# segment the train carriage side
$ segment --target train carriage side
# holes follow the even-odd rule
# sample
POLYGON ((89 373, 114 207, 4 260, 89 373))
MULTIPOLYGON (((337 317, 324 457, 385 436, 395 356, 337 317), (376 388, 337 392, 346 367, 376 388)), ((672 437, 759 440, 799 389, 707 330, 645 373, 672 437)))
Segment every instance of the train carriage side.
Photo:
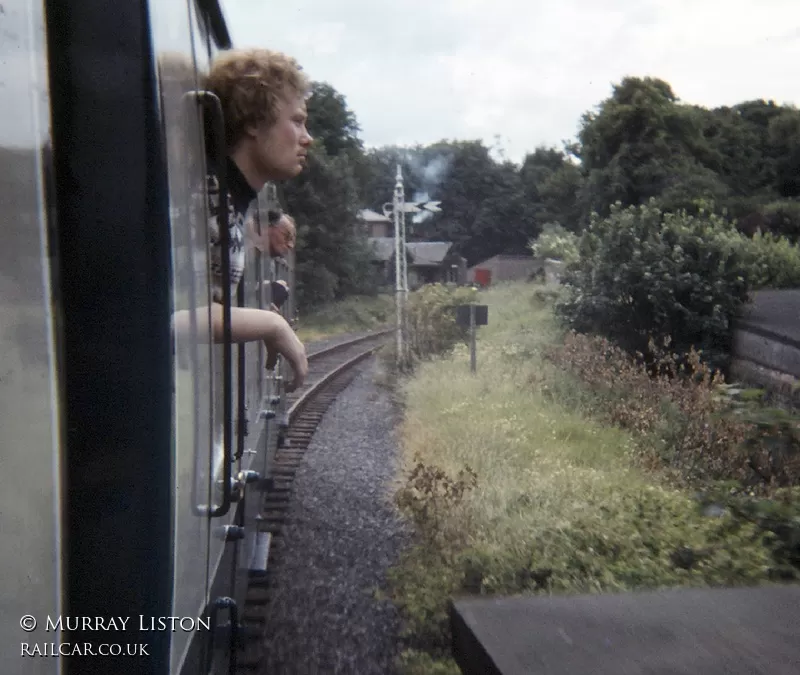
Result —
MULTIPOLYGON (((263 567, 256 524, 260 503, 260 488, 269 448, 274 446, 273 423, 260 414, 281 391, 266 375, 264 346, 257 342, 227 347, 211 343, 208 311, 211 289, 208 271, 208 215, 204 182, 206 154, 220 154, 222 120, 213 98, 202 88, 212 59, 231 44, 221 9, 215 0, 198 0, 178 15, 167 6, 150 2, 156 56, 159 63, 159 89, 164 143, 167 148, 170 184, 174 309, 191 314, 190 330, 176 338, 174 421, 176 466, 174 609, 176 615, 202 614, 212 625, 212 634, 183 635, 173 640, 170 673, 227 672, 235 666, 236 639, 251 568, 263 567)), ((249 250, 244 276, 230 305, 267 308, 270 300, 258 284, 267 262, 259 251, 249 250)), ((258 203, 252 203, 250 214, 258 216, 258 203)))
MULTIPOLYGON (((230 515, 221 507, 212 480, 215 452, 215 433, 220 424, 221 411, 213 404, 222 397, 225 364, 219 362, 224 354, 211 342, 207 212, 205 186, 206 164, 205 129, 215 111, 204 96, 203 83, 211 60, 210 43, 228 43, 224 29, 213 32, 208 3, 148 3, 158 86, 160 142, 165 154, 169 189, 172 274, 171 293, 176 324, 182 326, 175 334, 173 373, 173 470, 174 474, 172 608, 173 616, 201 616, 210 623, 212 565, 211 552, 215 521, 230 515)), ((169 672, 206 672, 211 633, 203 631, 178 631, 171 641, 169 672)))
MULTIPOLYGON (((233 640, 251 569, 263 565, 256 529, 261 483, 249 484, 250 470, 263 478, 276 444, 275 424, 261 413, 285 408, 279 382, 266 377, 263 345, 214 345, 210 336, 207 210, 205 197, 206 131, 220 129, 222 121, 202 82, 214 53, 231 45, 220 6, 215 0, 195 0, 182 4, 141 1, 114 8, 102 3, 31 3, 9 0, 0 14, 8 57, 0 81, 14 103, 0 112, 0 179, 6 206, 0 213, 8 236, 0 278, 2 356, 0 360, 0 469, 4 616, 18 618, 0 628, 3 673, 107 672, 108 661, 85 653, 106 642, 144 646, 145 653, 115 663, 119 673, 229 673, 235 664, 233 640), (45 633, 48 644, 61 638, 84 647, 68 659, 17 658, 22 643, 37 643, 17 621, 28 614, 41 623, 59 617, 125 617, 125 629, 115 633, 77 629, 45 633), (197 630, 140 630, 159 617, 200 617, 197 630), (189 317, 187 330, 171 330, 179 312, 189 317), (210 617, 219 620, 215 630, 203 630, 210 617)), ((231 303, 266 308, 271 301, 261 282, 272 277, 270 261, 255 251, 249 254, 247 274, 231 303)))
POLYGON ((4 0, 0 17, 0 91, 4 101, 0 111, 0 224, 5 238, 0 251, 0 531, 3 535, 0 547, 0 671, 6 675, 53 675, 63 672, 60 659, 35 656, 45 642, 59 642, 59 631, 44 633, 48 616, 56 619, 61 613, 61 573, 62 545, 59 517, 61 497, 60 476, 63 448, 59 431, 62 411, 54 336, 50 267, 56 267, 56 252, 48 245, 48 230, 52 223, 48 197, 51 190, 49 95, 43 7, 25 0, 4 0))
MULTIPOLYGON (((70 628, 60 637, 66 640, 69 657, 40 661, 69 673, 168 673, 172 639, 179 633, 165 630, 142 631, 152 620, 173 615, 172 581, 174 496, 172 431, 171 246, 169 222, 170 197, 161 132, 149 18, 146 3, 64 3, 48 0, 44 3, 53 184, 47 242, 42 249, 43 298, 54 298, 44 313, 51 324, 58 428, 51 437, 58 440, 61 474, 49 492, 60 497, 56 510, 43 504, 29 510, 31 520, 56 511, 60 525, 61 603, 58 613, 70 628), (100 656, 110 643, 124 650, 126 657, 100 656), (114 626, 98 624, 96 619, 118 618, 114 626)), ((28 462, 43 461, 51 444, 24 447, 28 462)), ((21 474, 13 477, 26 491, 37 483, 21 474)), ((17 386, 12 392, 34 406, 36 400, 17 386)), ((36 639, 52 643, 55 636, 39 631, 36 639)), ((31 522, 25 541, 39 535, 31 522)), ((41 416, 29 429, 48 424, 41 416)), ((40 473, 39 484, 49 483, 48 474, 40 473)))

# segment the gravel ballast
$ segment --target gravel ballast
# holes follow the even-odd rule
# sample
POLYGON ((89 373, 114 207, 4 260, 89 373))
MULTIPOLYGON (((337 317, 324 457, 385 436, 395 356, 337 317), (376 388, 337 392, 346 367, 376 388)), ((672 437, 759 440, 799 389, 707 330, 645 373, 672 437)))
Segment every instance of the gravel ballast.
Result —
POLYGON ((263 673, 286 675, 327 674, 386 675, 392 672, 392 663, 398 651, 399 616, 390 602, 375 600, 374 589, 383 586, 388 567, 394 563, 408 537, 389 500, 389 483, 395 475, 398 454, 393 428, 393 412, 388 392, 375 384, 375 362, 371 359, 361 366, 359 374, 328 409, 309 446, 295 480, 292 503, 284 529, 286 549, 274 569, 275 588, 267 609, 267 642, 263 673))

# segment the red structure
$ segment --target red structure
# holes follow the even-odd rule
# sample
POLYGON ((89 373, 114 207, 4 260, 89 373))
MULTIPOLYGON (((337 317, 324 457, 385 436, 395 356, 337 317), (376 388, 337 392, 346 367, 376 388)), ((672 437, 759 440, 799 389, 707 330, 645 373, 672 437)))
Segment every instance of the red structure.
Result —
POLYGON ((476 268, 474 271, 475 274, 474 278, 476 283, 483 287, 489 286, 491 282, 491 270, 483 268, 476 268))

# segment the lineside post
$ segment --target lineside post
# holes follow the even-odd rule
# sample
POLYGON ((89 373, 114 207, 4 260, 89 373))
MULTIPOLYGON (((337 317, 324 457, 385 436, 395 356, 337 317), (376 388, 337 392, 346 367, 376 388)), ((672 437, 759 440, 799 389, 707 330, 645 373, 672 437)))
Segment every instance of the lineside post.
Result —
POLYGON ((476 344, 476 327, 488 324, 488 305, 469 304, 456 306, 456 321, 457 325, 468 328, 470 349, 470 369, 473 374, 477 371, 476 344))
POLYGON ((475 311, 475 305, 471 303, 469 307, 470 311, 470 324, 469 328, 470 332, 470 348, 471 352, 470 363, 472 373, 476 373, 476 334, 475 311))

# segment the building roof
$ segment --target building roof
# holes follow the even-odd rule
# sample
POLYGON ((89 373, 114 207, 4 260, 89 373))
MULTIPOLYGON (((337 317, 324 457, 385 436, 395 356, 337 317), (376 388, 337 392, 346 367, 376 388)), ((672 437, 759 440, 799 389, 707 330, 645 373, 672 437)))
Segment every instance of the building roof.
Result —
POLYGON ((369 209, 364 209, 360 211, 358 215, 360 219, 366 222, 371 222, 392 223, 391 219, 383 215, 369 209))
POLYGON ((452 242, 409 242, 405 245, 412 257, 414 264, 421 265, 439 265, 444 259, 452 245, 452 242))
MULTIPOLYGON (((441 263, 452 246, 452 242, 406 242, 406 250, 412 263, 416 265, 437 265, 441 263)), ((394 256, 394 237, 370 237, 369 241, 375 253, 374 260, 387 261, 394 256)))

